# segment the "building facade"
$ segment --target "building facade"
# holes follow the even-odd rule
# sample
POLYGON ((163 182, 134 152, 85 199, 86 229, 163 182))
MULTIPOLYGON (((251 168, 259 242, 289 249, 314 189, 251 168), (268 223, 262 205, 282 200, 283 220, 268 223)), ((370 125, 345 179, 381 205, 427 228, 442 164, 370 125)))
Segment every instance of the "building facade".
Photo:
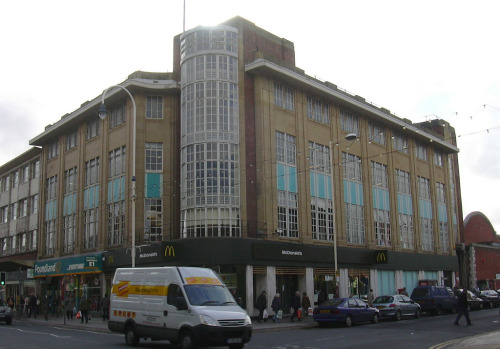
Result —
POLYGON ((40 157, 41 149, 34 147, 0 167, 0 271, 7 273, 5 288, 1 289, 0 297, 6 299, 7 296, 28 295, 35 292, 35 284, 32 271, 37 258, 38 224, 40 177, 41 166, 40 157))
POLYGON ((107 291, 115 268, 131 265, 131 249, 136 250, 136 266, 196 265, 214 268, 244 301, 247 311, 253 315, 255 298, 264 289, 269 296, 282 292, 285 310, 295 290, 314 295, 323 287, 340 296, 362 295, 372 287, 377 294, 392 293, 403 286, 410 290, 424 280, 454 286, 459 273, 454 245, 459 241, 462 217, 455 130, 442 119, 416 125, 341 89, 331 83, 314 79, 295 66, 294 43, 269 33, 239 16, 216 27, 197 27, 175 37, 173 73, 136 72, 119 86, 130 91, 134 104, 123 88, 111 89, 104 100, 109 113, 103 121, 97 118, 100 96, 67 115, 29 142, 42 148, 41 160, 44 168, 41 178, 38 259, 34 275, 44 287, 98 299, 107 291), (135 227, 130 214, 135 206, 135 227))

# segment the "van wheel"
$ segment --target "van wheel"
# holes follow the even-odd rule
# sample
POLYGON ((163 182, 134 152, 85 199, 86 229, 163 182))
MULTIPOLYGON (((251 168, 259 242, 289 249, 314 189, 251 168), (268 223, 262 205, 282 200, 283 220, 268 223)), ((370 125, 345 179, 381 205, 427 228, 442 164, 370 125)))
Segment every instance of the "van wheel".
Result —
POLYGON ((187 330, 185 330, 181 333, 180 337, 180 341, 179 343, 181 349, 193 349, 197 348, 196 341, 194 336, 191 331, 187 330))
POLYGON ((136 346, 139 342, 139 338, 136 333, 133 325, 128 325, 125 330, 125 336, 126 344, 133 347, 136 346))

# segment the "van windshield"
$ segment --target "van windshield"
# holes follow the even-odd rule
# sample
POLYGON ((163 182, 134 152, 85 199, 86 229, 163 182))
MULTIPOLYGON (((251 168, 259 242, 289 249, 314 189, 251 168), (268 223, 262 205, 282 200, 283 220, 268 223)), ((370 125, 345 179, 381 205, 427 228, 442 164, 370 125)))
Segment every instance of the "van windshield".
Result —
POLYGON ((216 285, 185 285, 185 290, 188 298, 191 305, 208 306, 233 305, 236 303, 234 299, 230 293, 225 287, 216 285))

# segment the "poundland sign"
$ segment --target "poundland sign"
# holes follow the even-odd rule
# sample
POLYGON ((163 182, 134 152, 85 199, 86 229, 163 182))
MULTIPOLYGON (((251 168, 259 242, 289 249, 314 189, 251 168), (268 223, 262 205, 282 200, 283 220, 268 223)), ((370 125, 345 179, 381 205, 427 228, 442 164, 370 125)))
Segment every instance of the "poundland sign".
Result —
POLYGON ((57 276, 63 275, 80 274, 102 272, 102 253, 93 255, 77 256, 54 260, 49 260, 36 262, 34 266, 34 277, 57 276))

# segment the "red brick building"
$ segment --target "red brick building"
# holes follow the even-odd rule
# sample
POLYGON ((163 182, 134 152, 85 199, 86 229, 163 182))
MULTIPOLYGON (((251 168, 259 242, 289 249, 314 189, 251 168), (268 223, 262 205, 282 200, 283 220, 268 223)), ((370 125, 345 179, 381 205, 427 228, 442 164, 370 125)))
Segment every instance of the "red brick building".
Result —
POLYGON ((472 212, 464 219, 464 238, 466 254, 468 261, 468 271, 470 283, 470 287, 478 286, 481 290, 486 289, 500 289, 500 239, 488 218, 480 212, 472 212))

